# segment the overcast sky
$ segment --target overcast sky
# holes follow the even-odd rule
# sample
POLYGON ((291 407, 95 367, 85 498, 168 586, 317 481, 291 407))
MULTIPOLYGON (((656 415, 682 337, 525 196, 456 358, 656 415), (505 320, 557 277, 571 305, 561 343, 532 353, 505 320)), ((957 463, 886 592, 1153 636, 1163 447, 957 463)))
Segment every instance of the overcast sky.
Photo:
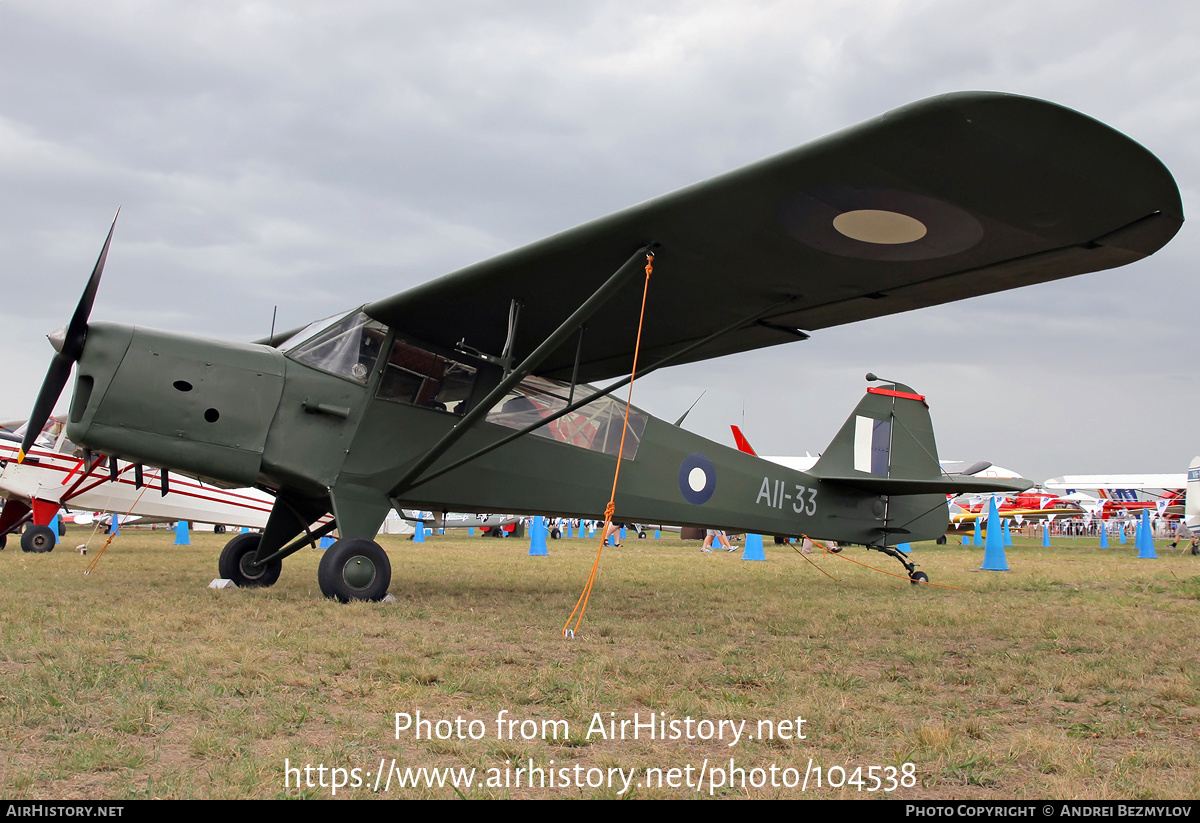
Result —
MULTIPOLYGON (((93 317, 243 341, 267 335, 274 305, 283 329, 385 296, 579 223, 778 152, 925 96, 966 89, 1007 91, 1049 99, 1103 120, 1147 146, 1174 172, 1188 213, 1200 178, 1200 4, 1193 2, 798 2, 301 2, 74 2, 0 0, 0 255, 4 286, 0 337, 6 369, 0 417, 26 417, 52 353, 43 335, 68 321, 118 205, 123 207, 93 317)), ((815 333, 810 341, 659 372, 635 387, 634 403, 672 421, 706 388, 686 427, 730 446, 729 423, 740 423, 760 453, 793 454, 823 450, 862 393, 866 370, 910 384, 929 397, 942 458, 994 461, 1037 481, 1062 473, 1183 472, 1200 447, 1197 432, 1197 229, 1189 222, 1166 248, 1135 266, 815 333)))

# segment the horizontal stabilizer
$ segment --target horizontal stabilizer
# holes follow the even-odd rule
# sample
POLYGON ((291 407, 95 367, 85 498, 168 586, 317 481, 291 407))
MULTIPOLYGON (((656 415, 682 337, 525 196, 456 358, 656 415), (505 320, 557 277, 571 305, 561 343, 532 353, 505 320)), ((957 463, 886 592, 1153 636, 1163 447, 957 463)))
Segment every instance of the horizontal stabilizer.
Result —
POLYGON ((965 477, 944 475, 937 478, 922 479, 890 478, 866 476, 840 477, 822 475, 823 482, 834 483, 870 493, 893 495, 916 494, 941 494, 954 495, 968 493, 1003 492, 1020 492, 1030 488, 1035 484, 1023 478, 1010 479, 965 477))

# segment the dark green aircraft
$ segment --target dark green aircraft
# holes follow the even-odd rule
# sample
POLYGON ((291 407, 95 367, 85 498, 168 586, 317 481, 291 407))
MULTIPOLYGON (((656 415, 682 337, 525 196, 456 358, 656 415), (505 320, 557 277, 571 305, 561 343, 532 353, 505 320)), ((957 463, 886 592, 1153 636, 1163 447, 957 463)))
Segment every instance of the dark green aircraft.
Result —
POLYGON ((813 143, 570 230, 358 309, 255 343, 230 343, 88 320, 112 235, 112 230, 68 328, 50 337, 57 350, 28 425, 27 451, 77 364, 67 435, 90 453, 152 465, 234 486, 256 485, 276 492, 276 502, 264 533, 235 536, 221 553, 219 573, 245 587, 274 584, 283 559, 336 527, 341 538, 323 553, 318 576, 323 593, 341 600, 379 600, 390 584, 390 561, 373 539, 389 508, 540 513, 594 517, 607 504, 623 430, 625 462, 615 497, 616 520, 710 526, 767 534, 809 536, 879 549, 901 559, 913 580, 925 577, 890 547, 944 534, 948 493, 1024 489, 1024 484, 944 475, 924 398, 899 382, 871 388, 811 472, 794 471, 701 438, 635 409, 624 426, 622 404, 585 384, 630 374, 648 254, 653 256, 638 375, 666 366, 805 339, 813 330, 1132 263, 1158 250, 1180 229, 1184 214, 1171 174, 1153 155, 1125 136, 1079 113, 1038 100, 993 93, 959 93, 917 102, 813 143))

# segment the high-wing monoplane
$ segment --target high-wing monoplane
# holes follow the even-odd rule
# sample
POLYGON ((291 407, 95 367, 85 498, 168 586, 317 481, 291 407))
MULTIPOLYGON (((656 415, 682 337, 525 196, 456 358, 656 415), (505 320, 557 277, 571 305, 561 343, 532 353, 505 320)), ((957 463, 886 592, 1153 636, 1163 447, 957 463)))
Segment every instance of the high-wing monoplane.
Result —
POLYGON ((323 554, 318 575, 323 593, 342 600, 381 598, 390 584, 390 559, 372 539, 389 508, 595 516, 608 505, 619 451, 624 462, 614 497, 616 519, 704 526, 833 540, 878 549, 942 535, 947 521, 946 494, 1024 488, 1020 482, 946 475, 940 470, 926 399, 895 380, 872 386, 810 471, 791 470, 706 440, 633 408, 628 418, 611 393, 628 382, 639 350, 638 378, 661 367, 807 339, 814 330, 1133 263, 1158 250, 1179 230, 1184 216, 1176 183, 1160 161, 1130 138, 1073 110, 1020 96, 970 91, 917 102, 798 148, 573 229, 307 327, 246 345, 88 320, 112 237, 111 229, 70 324, 51 338, 56 351, 31 418, 46 419, 76 365, 68 434, 91 451, 235 485, 269 487, 277 496, 263 535, 239 535, 224 548, 218 567, 241 585, 271 585, 286 557, 336 527, 341 538, 323 554), (586 384, 627 375, 601 391, 586 384))

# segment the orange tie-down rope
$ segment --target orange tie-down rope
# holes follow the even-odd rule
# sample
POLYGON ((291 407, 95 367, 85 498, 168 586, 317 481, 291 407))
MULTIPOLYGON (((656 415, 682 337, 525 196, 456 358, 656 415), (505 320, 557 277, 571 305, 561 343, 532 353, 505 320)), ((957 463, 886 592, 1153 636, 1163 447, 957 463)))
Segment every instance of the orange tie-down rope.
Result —
MULTIPOLYGON (((852 559, 839 552, 835 552, 830 550, 822 544, 822 548, 826 554, 831 554, 847 561, 884 574, 901 578, 912 582, 912 578, 907 576, 900 575, 870 566, 864 563, 852 559)), ((949 586, 944 584, 934 584, 925 579, 922 584, 964 591, 972 591, 962 587, 949 586)), ((809 540, 806 534, 801 536, 806 540, 809 540)), ((816 545, 816 541, 812 541, 816 545)))
POLYGON ((597 572, 600 558, 615 511, 615 494, 622 462, 634 381, 635 381, 649 283, 653 268, 654 253, 646 254, 645 279, 633 360, 621 439, 610 499, 606 505, 604 527, 601 533, 601 541, 589 576, 574 609, 563 627, 563 637, 573 638, 581 623, 584 615, 597 572), (575 618, 575 626, 571 627, 571 620, 575 618))
MULTIPOLYGON (((117 535, 118 531, 110 526, 110 532, 108 537, 101 549, 96 554, 86 567, 84 573, 85 576, 90 575, 96 568, 104 552, 109 546, 117 535)), ((124 516, 129 517, 132 513, 133 508, 137 507, 141 499, 149 488, 149 483, 145 482, 139 494, 124 516)), ((84 545, 88 545, 98 529, 98 523, 84 545)), ((122 516, 115 512, 110 516, 115 517, 122 516)))

